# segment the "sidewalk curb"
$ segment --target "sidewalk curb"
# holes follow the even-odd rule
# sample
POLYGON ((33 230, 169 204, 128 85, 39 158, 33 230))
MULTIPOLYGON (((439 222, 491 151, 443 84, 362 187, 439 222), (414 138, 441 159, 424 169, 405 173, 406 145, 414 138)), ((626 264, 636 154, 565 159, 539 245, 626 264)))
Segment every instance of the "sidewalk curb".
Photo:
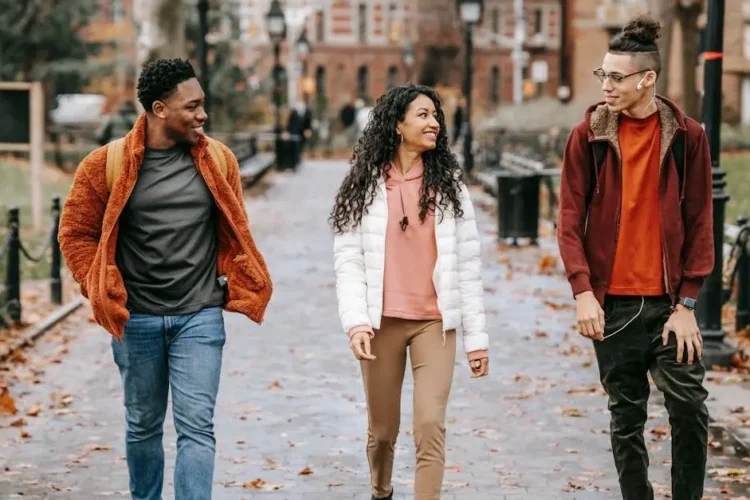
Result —
POLYGON ((48 331, 54 326, 82 306, 87 300, 81 295, 61 306, 42 320, 34 325, 20 338, 13 342, 7 351, 0 353, 0 362, 4 362, 8 358, 16 351, 20 350, 33 344, 48 331))

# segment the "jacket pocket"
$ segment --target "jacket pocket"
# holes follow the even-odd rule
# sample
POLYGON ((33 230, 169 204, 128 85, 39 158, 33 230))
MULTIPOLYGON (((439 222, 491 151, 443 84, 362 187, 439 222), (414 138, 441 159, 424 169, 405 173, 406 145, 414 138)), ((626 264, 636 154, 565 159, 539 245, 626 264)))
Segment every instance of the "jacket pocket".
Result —
POLYGON ((228 279, 230 292, 235 285, 251 291, 261 291, 265 286, 265 281, 260 274, 260 271, 249 256, 245 254, 239 254, 233 261, 234 265, 232 270, 228 273, 228 279))

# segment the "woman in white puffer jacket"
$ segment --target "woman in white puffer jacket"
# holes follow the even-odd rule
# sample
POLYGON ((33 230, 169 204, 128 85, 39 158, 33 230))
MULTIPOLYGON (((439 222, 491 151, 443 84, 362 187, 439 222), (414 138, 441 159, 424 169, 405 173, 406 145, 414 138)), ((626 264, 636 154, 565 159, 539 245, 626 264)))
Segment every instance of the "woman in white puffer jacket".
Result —
POLYGON ((474 378, 488 375, 488 337, 486 333, 479 242, 474 211, 456 159, 449 149, 443 110, 436 92, 428 87, 409 85, 394 88, 378 100, 364 134, 354 150, 351 169, 340 188, 330 220, 335 233, 334 254, 340 317, 355 357, 360 360, 367 399, 369 423, 367 448, 373 499, 391 499, 394 493, 391 485, 395 443, 399 432, 401 392, 408 350, 414 378, 414 434, 417 450, 415 493, 416 500, 440 499, 445 459, 445 418, 456 353, 456 329, 462 326, 464 346, 474 378))

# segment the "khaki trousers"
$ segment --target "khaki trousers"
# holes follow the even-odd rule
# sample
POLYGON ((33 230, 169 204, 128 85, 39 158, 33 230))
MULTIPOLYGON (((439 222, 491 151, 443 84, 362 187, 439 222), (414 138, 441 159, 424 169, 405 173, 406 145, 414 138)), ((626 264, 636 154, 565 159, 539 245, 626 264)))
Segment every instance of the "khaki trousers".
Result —
POLYGON ((442 334, 442 320, 418 321, 384 317, 372 341, 372 353, 377 356, 376 360, 361 362, 366 395, 369 422, 367 448, 373 495, 378 498, 388 497, 392 490, 391 483, 395 445, 399 431, 401 394, 408 348, 414 380, 413 425, 416 453, 415 500, 439 500, 445 468, 445 431, 446 409, 452 382, 456 352, 456 334, 454 330, 446 332, 445 343, 442 334))

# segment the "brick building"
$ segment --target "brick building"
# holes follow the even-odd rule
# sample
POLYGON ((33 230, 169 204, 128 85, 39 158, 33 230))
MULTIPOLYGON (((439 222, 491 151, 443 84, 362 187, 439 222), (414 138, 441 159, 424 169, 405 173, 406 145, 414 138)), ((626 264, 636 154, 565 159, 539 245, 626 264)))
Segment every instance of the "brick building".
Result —
MULTIPOLYGON (((305 26, 313 50, 305 64, 306 75, 314 84, 309 86, 317 96, 324 96, 331 107, 338 109, 348 97, 374 99, 384 93, 390 86, 408 81, 418 81, 432 85, 449 86, 460 89, 463 78, 464 58, 463 35, 455 0, 287 0, 283 2, 285 12, 308 8, 309 13, 305 26), (414 64, 410 67, 404 63, 404 47, 413 46, 414 64)), ((515 18, 513 0, 486 0, 482 23, 474 31, 474 99, 479 112, 513 100, 513 65, 511 56, 513 45, 515 18)), ((560 0, 526 0, 525 13, 527 40, 523 48, 529 55, 523 74, 527 98, 557 95, 561 25, 560 0), (534 75, 540 81, 531 84, 534 75)), ((242 0, 246 5, 242 12, 243 33, 248 33, 249 61, 258 60, 258 75, 268 74, 270 62, 264 15, 268 9, 269 0, 254 1, 242 0)))
MULTIPOLYGON (((600 83, 591 76, 591 71, 600 65, 610 37, 620 31, 627 21, 640 14, 648 12, 647 2, 643 0, 574 0, 570 27, 571 33, 571 69, 574 107, 582 108, 587 104, 601 99, 600 83)), ((724 74, 722 86, 724 102, 724 119, 731 122, 741 121, 750 125, 750 0, 726 0, 724 35, 724 74)), ((670 66, 662 71, 669 71, 670 79, 667 95, 679 104, 683 101, 684 91, 682 83, 683 62, 680 24, 676 23, 673 33, 670 66)), ((699 55, 695 53, 698 92, 703 88, 703 73, 699 55)), ((698 21, 699 29, 706 24, 705 12, 698 21)))

